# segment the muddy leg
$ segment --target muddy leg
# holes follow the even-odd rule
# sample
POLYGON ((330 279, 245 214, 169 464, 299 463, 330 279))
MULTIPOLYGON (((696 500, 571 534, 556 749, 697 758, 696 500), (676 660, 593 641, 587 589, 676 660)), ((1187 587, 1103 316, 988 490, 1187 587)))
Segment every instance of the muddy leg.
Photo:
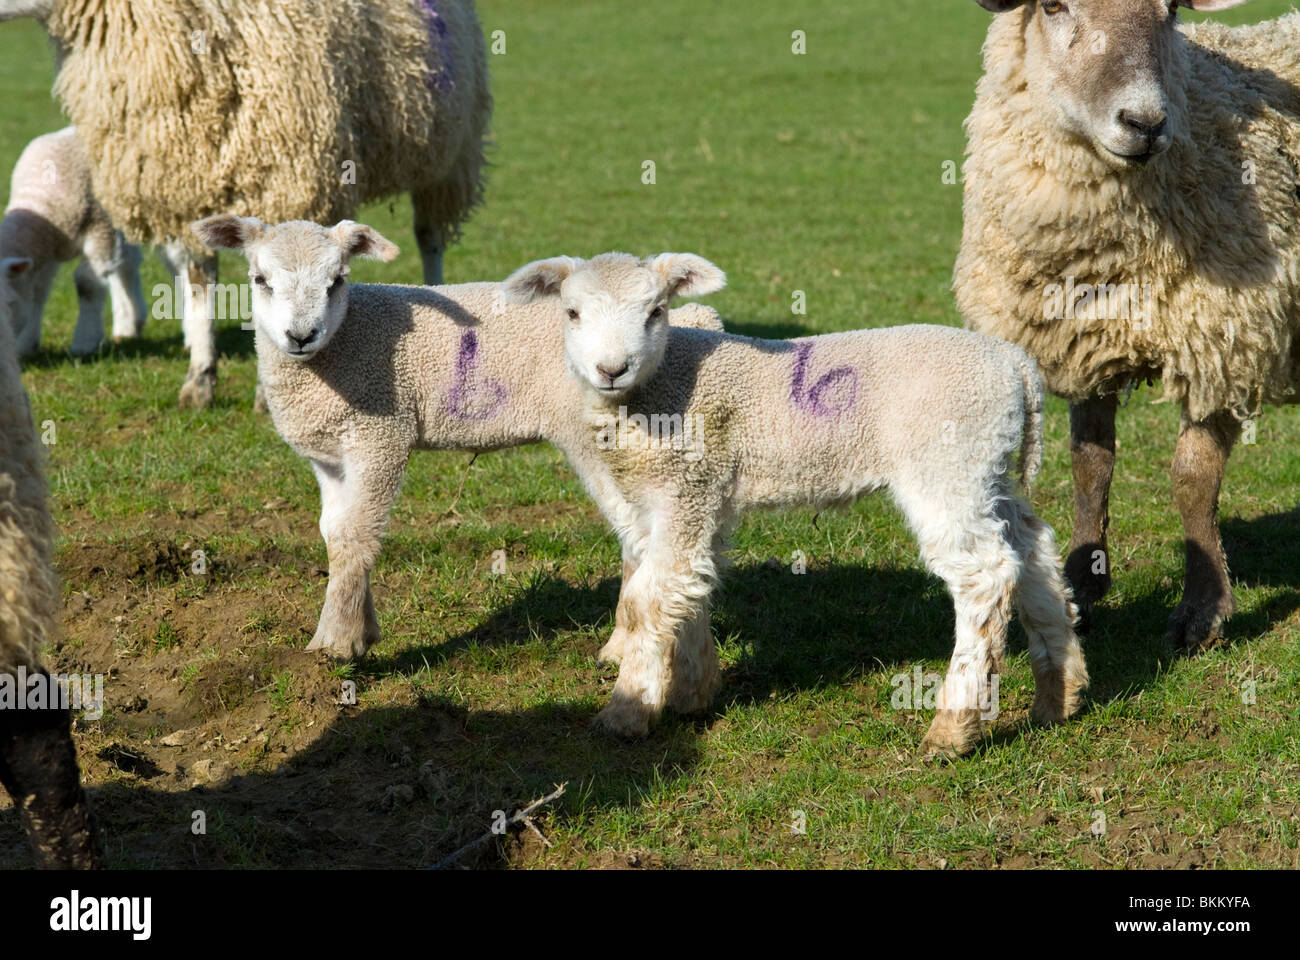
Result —
POLYGON ((1225 466, 1239 432, 1239 425, 1229 413, 1218 413, 1200 422, 1191 422, 1184 413, 1171 470, 1174 496, 1184 524, 1186 560, 1185 581, 1183 599, 1171 617, 1166 638, 1174 649, 1193 653, 1213 646, 1220 640, 1222 624, 1235 611, 1226 558, 1221 541, 1217 514, 1219 493, 1225 466))
POLYGON ((604 665, 616 665, 621 661, 628 630, 628 614, 625 596, 628 584, 638 567, 638 562, 625 551, 623 559, 619 598, 615 613, 615 627, 608 640, 597 655, 597 663, 604 665))
POLYGON ((1108 503, 1115 458, 1115 418, 1119 397, 1111 395, 1072 404, 1070 408, 1072 462, 1074 493, 1074 524, 1066 568, 1066 575, 1079 611, 1079 633, 1086 633, 1090 630, 1093 606, 1109 591, 1111 583, 1111 562, 1108 551, 1107 538, 1109 522, 1108 503))

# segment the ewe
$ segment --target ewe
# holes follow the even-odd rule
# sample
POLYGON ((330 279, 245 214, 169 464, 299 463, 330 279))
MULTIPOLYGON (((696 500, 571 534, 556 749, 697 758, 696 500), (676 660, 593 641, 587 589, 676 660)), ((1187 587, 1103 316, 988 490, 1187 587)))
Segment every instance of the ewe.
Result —
POLYGON ((70 350, 75 356, 96 352, 103 337, 103 310, 107 292, 111 296, 114 339, 138 336, 147 316, 139 275, 140 249, 125 242, 92 192, 90 163, 73 127, 35 138, 22 152, 13 171, 8 208, 0 225, 0 259, 31 260, 31 265, 8 279, 18 299, 15 309, 15 341, 20 357, 34 352, 40 345, 43 308, 61 263, 82 257, 74 273, 79 305, 78 318, 70 350))
MULTIPOLYGON (((391 259, 398 249, 372 229, 346 220, 331 229, 304 221, 267 226, 255 219, 221 215, 194 224, 195 233, 208 247, 240 250, 249 260, 259 375, 273 422, 284 440, 311 462, 322 491, 321 532, 327 546, 330 573, 324 608, 310 647, 344 659, 362 655, 380 636, 369 589, 369 574, 378 556, 383 528, 412 449, 492 450, 550 439, 574 458, 590 450, 590 437, 575 415, 578 395, 563 368, 559 309, 553 305, 517 306, 503 301, 499 282, 426 287, 347 284, 348 260, 357 256, 391 259)), ((674 312, 673 321, 722 329, 713 310, 693 305, 674 312)), ((609 513, 621 504, 610 482, 589 485, 609 513)))
MULTIPOLYGON (((957 301, 971 328, 1019 343, 1039 362, 1049 389, 1070 401, 1076 517, 1066 571, 1084 622, 1110 585, 1108 497, 1115 457, 1117 395, 1146 378, 1162 379, 1165 398, 1182 406, 1182 421, 1171 471, 1173 490, 1186 535, 1185 595, 1168 623, 1172 645, 1191 651, 1214 644, 1235 606, 1216 517, 1223 471, 1243 421, 1255 417, 1263 404, 1300 400, 1300 12, 1252 27, 1180 26, 1170 0, 977 0, 995 16, 984 49, 984 71, 967 125, 969 142, 964 174, 964 232, 953 278, 957 301)), ((1182 5, 1205 11, 1233 7, 1243 0, 1183 0, 1182 5)))
POLYGON ((349 215, 364 202, 409 191, 426 283, 441 283, 443 250, 481 197, 484 134, 491 109, 484 43, 472 0, 352 0, 346 3, 280 0, 272 4, 214 0, 0 0, 0 20, 32 15, 43 23, 61 55, 55 89, 91 157, 95 195, 130 240, 165 244, 186 283, 183 329, 190 352, 189 372, 179 403, 203 408, 211 405, 217 372, 212 287, 217 281, 217 258, 194 245, 188 222, 211 213, 257 213, 280 220, 302 217, 332 222, 349 215))
POLYGON ((750 508, 842 504, 875 490, 888 489, 917 537, 926 565, 947 584, 956 608, 956 647, 923 748, 927 755, 958 755, 977 742, 993 676, 1000 674, 1013 599, 1026 629, 1036 690, 1032 717, 1043 723, 1056 722, 1076 712, 1087 676, 1051 531, 1016 494, 1010 468, 1018 446, 1025 480, 1033 478, 1040 456, 1042 384, 1031 359, 1013 345, 979 334, 923 325, 833 334, 790 341, 755 340, 716 331, 670 328, 663 318, 672 297, 709 294, 725 285, 721 270, 695 255, 666 253, 642 262, 625 254, 606 254, 589 261, 559 258, 531 263, 506 280, 506 295, 523 304, 540 298, 564 307, 564 353, 582 394, 569 416, 588 425, 585 452, 571 456, 590 488, 612 483, 625 502, 614 511, 598 496, 625 547, 624 628, 601 653, 622 663, 612 700, 597 720, 613 733, 642 735, 666 704, 686 713, 707 707, 719 671, 707 611, 720 551, 743 510, 750 508))
MULTIPOLYGON (((51 563, 54 529, 45 501, 46 489, 41 470, 41 451, 34 432, 28 400, 22 386, 11 333, 12 314, 17 298, 6 278, 20 277, 32 267, 29 260, 0 259, 0 674, 13 674, 21 668, 31 673, 39 671, 38 649, 54 633, 59 590, 51 563)), ((101 864, 97 838, 81 786, 67 709, 8 709, 0 705, 0 782, 11 796, 26 827, 37 866, 45 868, 89 868, 101 864)), ((5 685, 13 692, 16 677, 5 685)))

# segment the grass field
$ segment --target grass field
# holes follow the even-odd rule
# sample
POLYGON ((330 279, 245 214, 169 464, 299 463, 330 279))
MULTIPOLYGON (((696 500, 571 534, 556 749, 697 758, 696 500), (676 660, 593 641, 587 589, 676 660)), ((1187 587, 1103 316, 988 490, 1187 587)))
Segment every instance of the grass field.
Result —
MULTIPOLYGON (((304 652, 325 594, 312 472, 252 409, 255 368, 251 337, 232 320, 221 332, 222 368, 215 409, 183 414, 174 403, 187 364, 175 322, 151 321, 143 339, 80 362, 68 356, 76 303, 68 267, 47 310, 45 349, 24 370, 37 423, 54 422, 49 471, 66 599, 63 642, 48 658, 56 669, 106 673, 107 713, 75 728, 86 779, 116 867, 426 865, 487 829, 493 817, 568 781, 568 792, 538 820, 552 848, 527 832, 489 845, 468 863, 484 866, 1259 867, 1300 866, 1300 612, 1300 410, 1270 411, 1230 464, 1220 513, 1240 606, 1225 647, 1191 660, 1169 658, 1161 634, 1181 588, 1181 531, 1166 480, 1178 414, 1141 389, 1121 412, 1112 526, 1115 585, 1085 643, 1094 684, 1083 716, 1048 732, 1027 725, 1032 686, 1022 633, 1014 629, 996 727, 974 756, 950 765, 923 766, 914 755, 929 714, 891 709, 892 676, 945 669, 953 618, 946 591, 923 571, 898 513, 882 498, 815 518, 809 510, 747 518, 713 616, 725 678, 708 717, 669 717, 641 744, 606 741, 586 729, 614 682, 593 658, 611 627, 619 573, 619 548, 558 451, 542 446, 481 456, 416 455, 373 578, 385 641, 361 663, 340 669, 304 652), (337 705, 345 680, 357 684, 356 706, 337 705), (506 551, 507 575, 490 575, 495 550, 506 551), (789 572, 795 550, 809 557, 806 575, 789 572), (207 834, 191 833, 193 811, 205 811, 207 834), (203 576, 190 572, 197 549, 209 560, 203 576)), ((960 234, 961 186, 943 183, 944 163, 960 162, 987 15, 974 4, 940 0, 729 4, 482 1, 484 30, 505 30, 506 54, 491 57, 496 108, 488 199, 446 261, 448 280, 498 279, 530 259, 564 253, 697 251, 728 271, 730 288, 710 299, 732 330, 771 337, 913 322, 959 323, 948 286, 960 234), (791 31, 806 30, 807 54, 791 54, 791 31), (791 313, 793 291, 806 292, 807 315, 791 313), (641 182, 645 160, 656 162, 656 183, 641 182)), ((60 127, 49 54, 34 24, 0 24, 0 172, 33 136, 60 127)), ((1036 507, 1068 542, 1071 498, 1065 404, 1053 399, 1036 507)), ((360 214, 404 249, 394 264, 358 264, 353 279, 415 282, 420 275, 406 200, 360 214)), ((0 808, 0 867, 27 863, 14 810, 0 808)), ((1263 0, 1221 17, 1238 23, 1278 15, 1291 3, 1263 0)), ((169 281, 151 257, 145 287, 169 281)), ((243 261, 227 257, 223 277, 239 278, 243 261)))

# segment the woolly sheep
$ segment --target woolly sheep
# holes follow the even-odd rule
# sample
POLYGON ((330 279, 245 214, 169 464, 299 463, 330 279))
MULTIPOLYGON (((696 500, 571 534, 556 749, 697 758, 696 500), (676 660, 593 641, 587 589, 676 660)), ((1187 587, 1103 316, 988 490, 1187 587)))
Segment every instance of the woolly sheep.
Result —
POLYGON ((106 294, 111 295, 114 339, 137 337, 145 323, 146 309, 139 275, 140 249, 126 242, 92 193, 90 163, 73 127, 35 138, 22 152, 13 171, 9 202, 0 229, 0 259, 30 259, 33 266, 9 280, 19 299, 15 308, 15 339, 19 356, 29 355, 40 346, 43 307, 60 264, 81 257, 74 275, 80 308, 70 352, 81 356, 97 351, 103 336, 103 313, 106 294))
MULTIPOLYGON (((984 46, 984 71, 967 124, 969 140, 964 173, 964 231, 953 278, 957 302, 970 327, 1020 344, 1040 363, 1048 388, 1070 401, 1076 515, 1066 571, 1086 626, 1092 606, 1110 587, 1108 498, 1114 463, 1117 394, 1146 378, 1163 380, 1164 399, 1181 405, 1182 419, 1170 477, 1185 531, 1186 566, 1184 596, 1169 620, 1168 641, 1189 652, 1215 644, 1235 606, 1217 521, 1217 502, 1225 465, 1245 420, 1253 421, 1262 405, 1300 400, 1300 42, 1300 12, 1250 27, 1180 26, 1168 0, 1072 0, 1066 5, 1007 0, 977 0, 996 15, 984 46)), ((1244 0, 1185 0, 1181 5, 1209 11, 1235 6, 1244 0)))
POLYGON ((212 213, 255 213, 278 221, 303 217, 330 222, 349 216, 363 203, 400 192, 411 193, 425 283, 441 283, 443 251, 481 197, 484 135, 491 110, 484 42, 472 0, 355 0, 349 3, 283 0, 271 5, 217 0, 0 0, 0 20, 32 15, 43 23, 62 55, 55 90, 92 157, 95 193, 129 240, 166 244, 184 286, 183 327, 190 354, 189 374, 180 394, 181 406, 209 407, 217 373, 212 289, 217 279, 217 259, 194 245, 188 222, 212 213))
MULTIPOLYGON (((256 219, 221 215, 194 224, 195 233, 208 247, 240 250, 249 261, 258 369, 272 419, 281 436, 311 463, 322 491, 321 531, 329 557, 329 581, 319 625, 309 646, 343 659, 358 656, 381 638, 369 590, 369 573, 378 557, 383 527, 413 448, 487 451, 549 439, 570 454, 586 452, 588 436, 570 413, 578 398, 562 367, 557 311, 548 305, 525 308, 504 303, 499 282, 426 287, 347 284, 348 261, 355 256, 391 259, 398 249, 368 226, 345 221, 330 229, 307 221, 268 226, 256 219)), ((722 329, 714 310, 696 306, 674 311, 673 322, 722 329)))
POLYGON ((642 735, 666 704, 687 713, 707 707, 719 670, 707 614, 720 551, 742 512, 751 508, 844 504, 875 490, 888 489, 915 533, 927 566, 948 585, 956 610, 956 648, 923 749, 927 755, 959 755, 974 747, 1000 671, 1013 598, 1027 631, 1036 689, 1033 718, 1056 723, 1077 710, 1087 677, 1051 530, 1015 492, 1009 469, 1019 446, 1026 483, 1037 469, 1041 442, 1042 384, 1032 360, 1019 348, 987 336, 944 327, 916 325, 771 342, 704 330, 670 328, 661 320, 673 296, 701 296, 722 288, 726 279, 716 266, 692 254, 664 254, 643 261, 622 253, 585 261, 564 257, 529 264, 506 280, 506 296, 526 304, 545 297, 565 308, 564 352, 583 399, 573 414, 587 424, 598 468, 586 467, 588 482, 602 474, 616 485, 626 505, 610 517, 635 567, 623 588, 627 630, 603 655, 622 662, 611 702, 597 720, 615 734, 642 735))
MULTIPOLYGON (((46 490, 41 470, 41 455, 33 427, 28 400, 21 382, 11 330, 12 313, 19 298, 9 282, 32 268, 30 259, 0 259, 0 674, 41 671, 37 651, 54 633, 59 590, 51 562, 54 528, 45 500, 46 490)), ((36 865, 47 868, 84 868, 98 866, 101 860, 95 830, 82 792, 67 709, 0 709, 0 782, 10 794, 27 829, 36 865)), ((17 675, 6 685, 15 688, 17 675)))

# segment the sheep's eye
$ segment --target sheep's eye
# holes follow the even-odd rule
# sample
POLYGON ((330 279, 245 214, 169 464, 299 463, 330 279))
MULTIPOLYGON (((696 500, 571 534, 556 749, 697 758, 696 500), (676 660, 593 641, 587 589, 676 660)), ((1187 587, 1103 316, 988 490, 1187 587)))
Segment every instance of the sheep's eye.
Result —
POLYGON ((651 320, 654 320, 662 317, 664 312, 662 305, 658 305, 652 310, 649 316, 651 320))
POLYGON ((343 286, 344 280, 343 276, 341 275, 335 277, 328 290, 328 292, 334 292, 338 290, 343 286))
POLYGON ((577 320, 579 316, 578 311, 571 308, 567 310, 567 315, 570 320, 577 320))
POLYGON ((1062 12, 1066 12, 1067 8, 1061 0, 1042 0, 1040 5, 1043 13, 1049 16, 1055 15, 1062 12))

